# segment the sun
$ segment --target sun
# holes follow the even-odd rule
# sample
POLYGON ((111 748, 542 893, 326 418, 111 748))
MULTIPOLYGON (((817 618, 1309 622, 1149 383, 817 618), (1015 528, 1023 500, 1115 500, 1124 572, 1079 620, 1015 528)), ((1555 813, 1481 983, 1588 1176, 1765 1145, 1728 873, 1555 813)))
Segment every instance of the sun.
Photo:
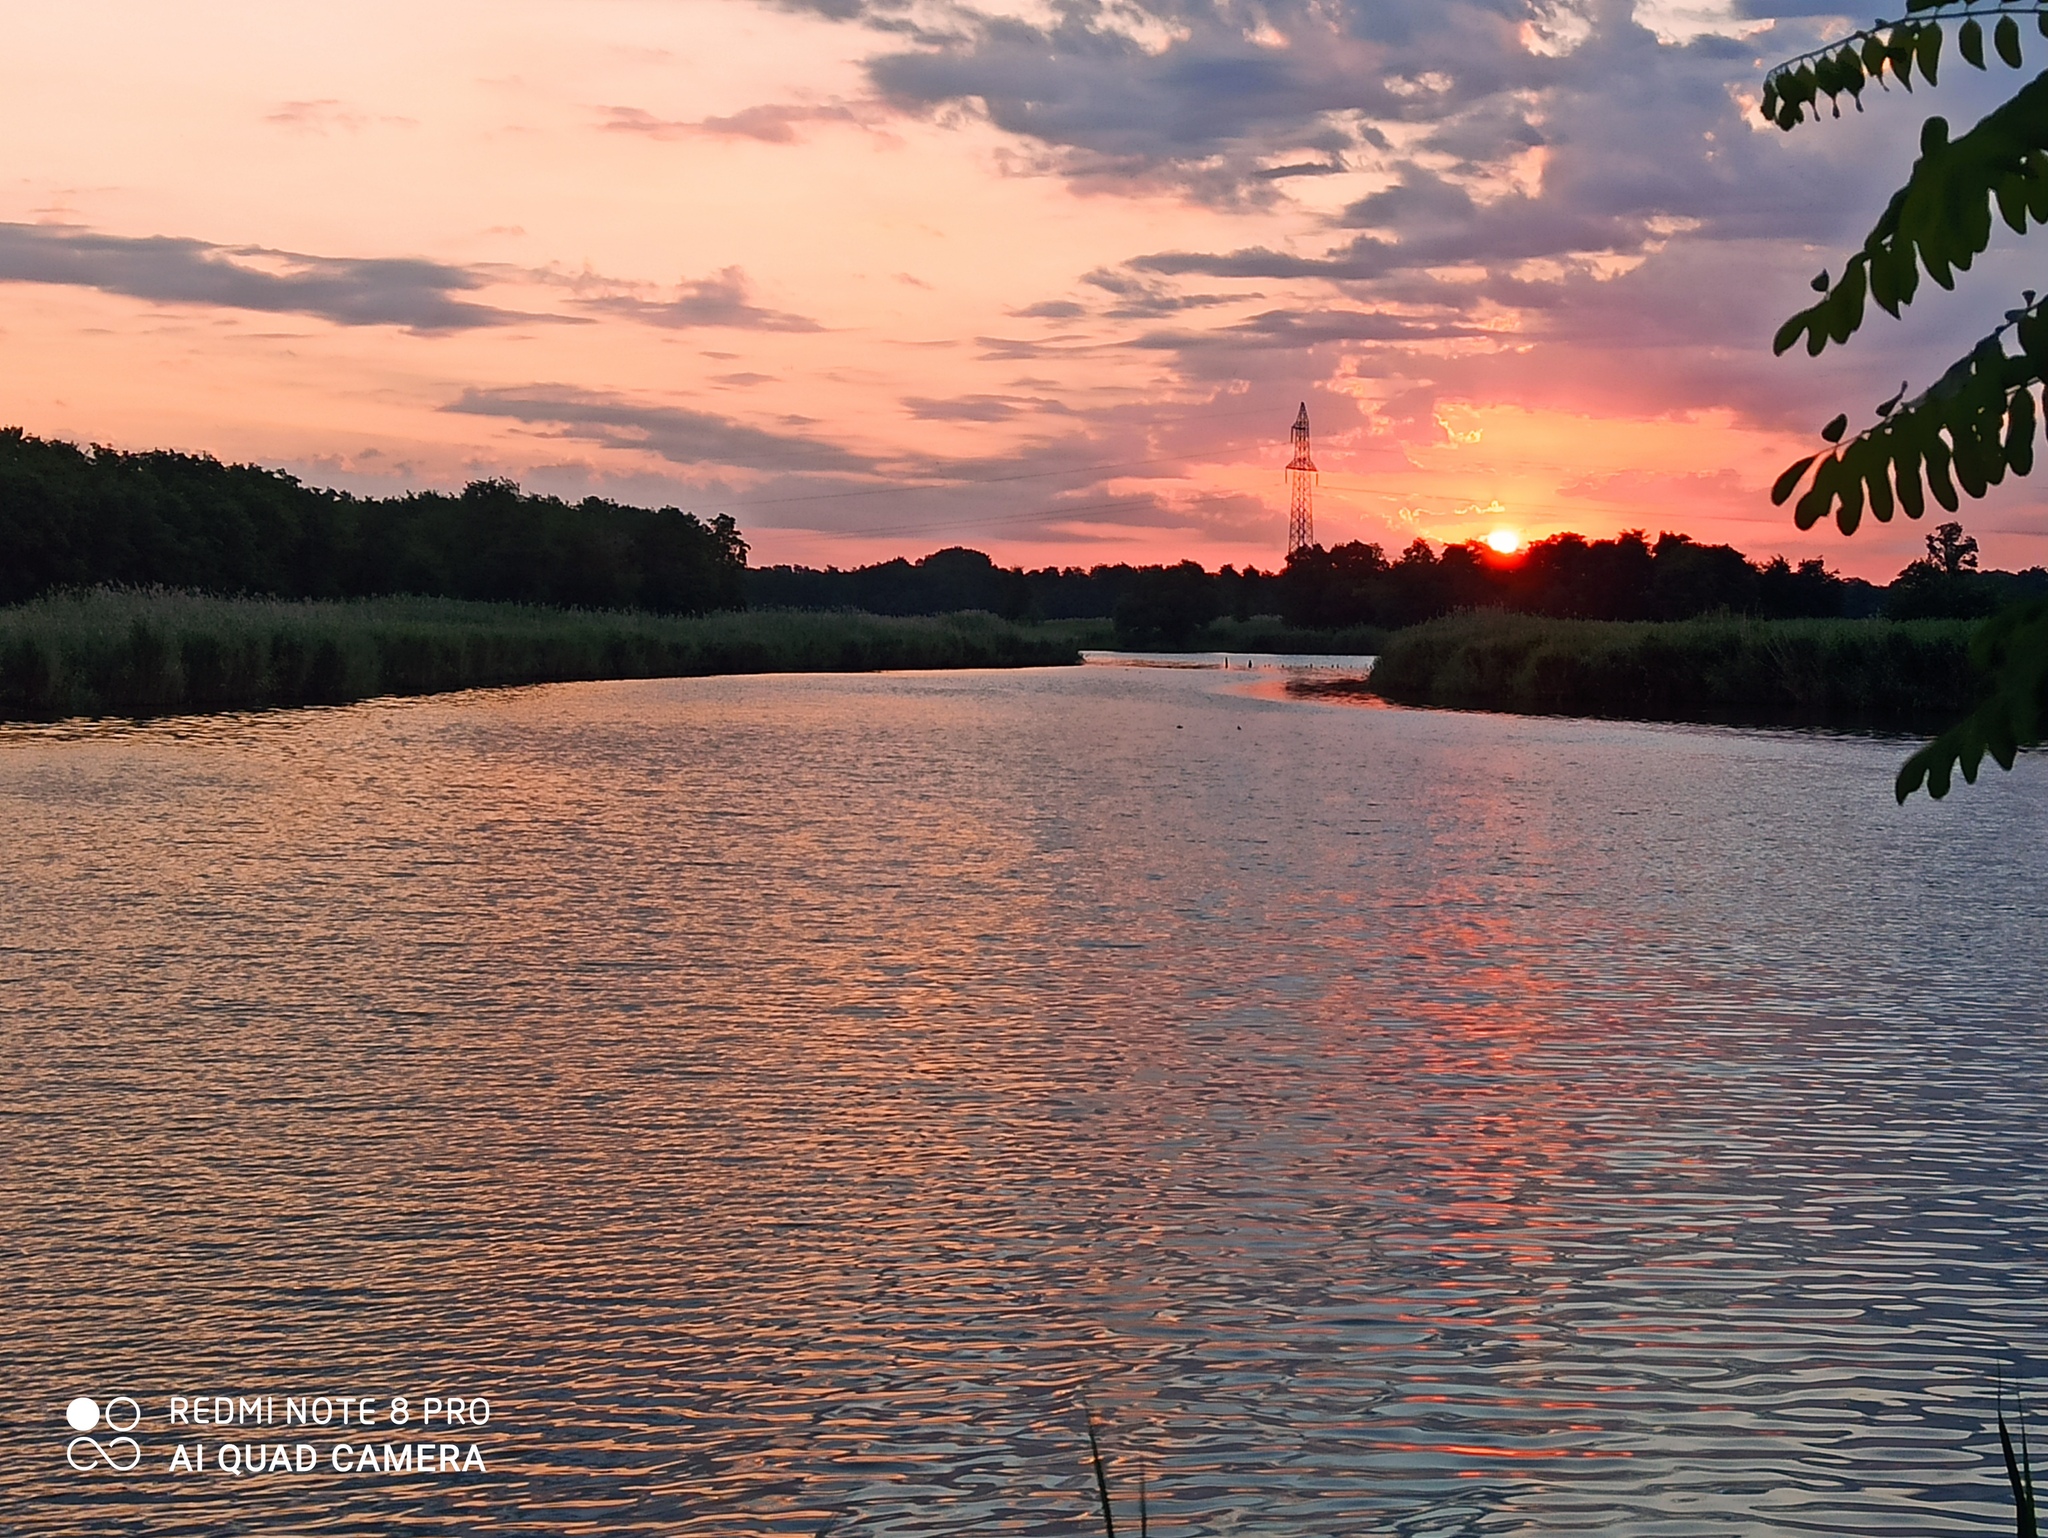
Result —
POLYGON ((1485 538, 1485 543, 1494 551, 1503 555, 1512 555, 1521 548, 1523 541, 1517 530, 1502 528, 1490 532, 1485 538))

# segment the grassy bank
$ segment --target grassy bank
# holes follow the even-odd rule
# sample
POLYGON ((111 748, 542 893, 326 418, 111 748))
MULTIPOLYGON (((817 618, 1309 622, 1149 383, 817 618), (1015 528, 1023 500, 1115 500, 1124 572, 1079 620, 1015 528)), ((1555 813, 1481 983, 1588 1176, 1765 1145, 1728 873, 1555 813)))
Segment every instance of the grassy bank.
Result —
POLYGON ((1371 678, 1373 691, 1399 704, 1640 719, 1927 730, 1950 722, 1974 699, 1978 684, 1967 654, 1971 621, 1795 620, 1709 619, 1656 623, 1557 620, 1485 610, 1451 616, 1392 634, 1371 678))
POLYGON ((369 697, 543 682, 761 672, 1017 666, 1077 662, 1072 644, 980 613, 922 618, 758 611, 679 617, 431 599, 384 598, 344 602, 294 602, 209 598, 174 592, 99 590, 0 609, 0 719, 45 719, 79 715, 142 715, 350 701, 369 697))

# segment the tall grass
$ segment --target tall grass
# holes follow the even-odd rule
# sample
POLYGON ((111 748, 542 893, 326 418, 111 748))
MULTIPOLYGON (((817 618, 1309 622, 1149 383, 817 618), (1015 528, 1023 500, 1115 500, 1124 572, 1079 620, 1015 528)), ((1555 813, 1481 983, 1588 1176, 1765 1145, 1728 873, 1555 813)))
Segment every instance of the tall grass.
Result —
POLYGON ((1455 615, 1392 634, 1371 676, 1372 690, 1397 703, 1529 713, 1798 725, 1919 729, 1944 725, 1971 704, 1980 686, 1967 653, 1974 621, 1761 620, 1730 617, 1656 623, 1559 620, 1488 610, 1455 615))
POLYGON ((1024 666, 1078 662, 1073 645, 979 613, 923 618, 761 611, 681 617, 416 598, 305 602, 213 598, 160 590, 93 590, 0 609, 0 718, 39 719, 102 714, 141 715, 350 701, 364 698, 538 682, 761 672, 1024 666))

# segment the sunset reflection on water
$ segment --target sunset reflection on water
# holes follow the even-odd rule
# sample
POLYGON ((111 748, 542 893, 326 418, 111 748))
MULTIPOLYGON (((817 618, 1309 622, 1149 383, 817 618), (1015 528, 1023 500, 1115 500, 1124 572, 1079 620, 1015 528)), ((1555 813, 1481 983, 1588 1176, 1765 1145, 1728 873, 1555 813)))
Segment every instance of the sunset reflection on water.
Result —
POLYGON ((1142 1455, 1160 1533, 1982 1531, 2004 1506, 1986 1432, 1998 1353, 2043 1343, 2043 953, 2027 906, 2048 849, 2039 764, 1935 806, 1890 806, 1895 743, 1358 709, 1249 692, 1219 673, 1091 670, 589 685, 139 727, 0 730, 9 1085, 0 1203, 13 1301, 0 1326, 11 1397, 0 1527, 43 1534, 277 1532, 936 1533, 1087 1531, 1080 1421, 1092 1404, 1127 1493, 1142 1455), (493 1472, 456 1483, 82 1481, 62 1465, 61 1408, 79 1383, 283 1393, 343 1379, 374 1393, 456 1382, 492 1398, 493 1472))

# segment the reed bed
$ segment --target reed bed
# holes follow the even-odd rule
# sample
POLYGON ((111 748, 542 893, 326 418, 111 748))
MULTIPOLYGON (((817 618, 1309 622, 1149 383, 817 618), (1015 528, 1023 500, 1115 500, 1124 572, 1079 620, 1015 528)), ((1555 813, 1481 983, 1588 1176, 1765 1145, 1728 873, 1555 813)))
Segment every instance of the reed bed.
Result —
POLYGON ((1493 611, 1460 613, 1392 634, 1371 675, 1371 690, 1395 703, 1538 714, 1919 731, 1940 728, 1970 707, 1982 686, 1967 653, 1974 621, 1764 620, 1729 617, 1670 622, 1619 622, 1552 619, 1493 611))
POLYGON ((546 682, 742 673, 1003 667, 1077 663, 1073 644, 981 613, 899 619, 860 614, 745 611, 687 617, 419 598, 308 602, 216 598, 165 590, 95 590, 48 597, 0 610, 0 719, 43 719, 110 714, 132 716, 346 702, 365 698, 546 682))

